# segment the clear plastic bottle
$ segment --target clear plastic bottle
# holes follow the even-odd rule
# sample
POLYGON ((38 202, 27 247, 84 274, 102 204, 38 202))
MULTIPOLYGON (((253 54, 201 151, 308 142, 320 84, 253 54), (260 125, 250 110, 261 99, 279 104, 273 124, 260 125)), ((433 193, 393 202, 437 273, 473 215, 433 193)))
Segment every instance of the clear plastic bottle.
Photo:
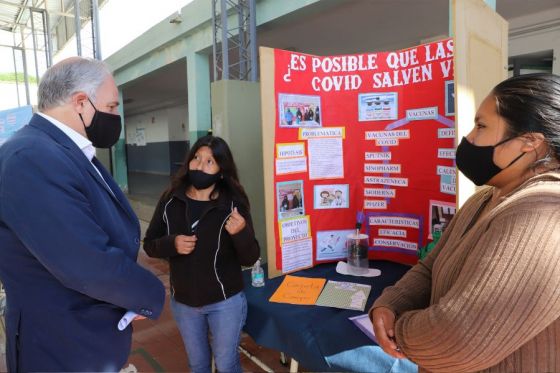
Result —
POLYGON ((261 287, 265 285, 264 275, 264 271, 262 267, 261 266, 261 259, 259 258, 255 263, 252 268, 251 274, 252 284, 253 287, 261 287))

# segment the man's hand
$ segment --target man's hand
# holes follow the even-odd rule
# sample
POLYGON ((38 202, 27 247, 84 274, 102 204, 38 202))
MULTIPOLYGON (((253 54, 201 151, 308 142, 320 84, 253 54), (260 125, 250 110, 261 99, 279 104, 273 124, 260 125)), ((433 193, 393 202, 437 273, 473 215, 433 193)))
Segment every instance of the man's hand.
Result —
POLYGON ((371 315, 374 332, 380 346, 386 353, 395 358, 407 358, 399 349, 396 343, 394 330, 395 314, 389 309, 385 307, 379 307, 374 309, 371 315))
POLYGON ((175 247, 178 253, 181 254, 186 255, 191 253, 195 248, 196 241, 197 239, 195 235, 191 236, 181 235, 177 235, 175 239, 175 247))
POLYGON ((246 222, 242 215, 238 213, 237 207, 235 207, 232 212, 225 225, 225 227, 227 231, 230 235, 233 235, 239 233, 246 226, 246 222))

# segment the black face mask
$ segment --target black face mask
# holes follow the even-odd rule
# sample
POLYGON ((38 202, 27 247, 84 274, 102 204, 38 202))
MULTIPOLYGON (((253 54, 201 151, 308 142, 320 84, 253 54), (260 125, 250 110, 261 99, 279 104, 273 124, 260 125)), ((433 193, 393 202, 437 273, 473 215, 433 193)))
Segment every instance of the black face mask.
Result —
MULTIPOLYGON (((479 186, 485 184, 493 177, 503 170, 494 163, 493 158, 495 148, 500 145, 515 138, 516 137, 509 138, 497 143, 493 146, 479 146, 471 144, 464 136, 456 151, 456 165, 461 172, 476 185, 479 186)), ((522 153, 506 166, 504 169, 510 166, 523 156, 526 153, 522 153)))
POLYGON ((202 190, 208 188, 217 182, 221 177, 221 173, 212 174, 208 174, 202 171, 198 170, 189 170, 188 173, 189 179, 194 187, 198 190, 202 190))
POLYGON ((121 132, 121 119, 120 115, 108 113, 97 110, 89 98, 87 98, 95 110, 95 113, 89 127, 86 126, 81 113, 79 115, 85 129, 87 137, 92 143, 95 148, 109 148, 115 144, 118 140, 121 132))

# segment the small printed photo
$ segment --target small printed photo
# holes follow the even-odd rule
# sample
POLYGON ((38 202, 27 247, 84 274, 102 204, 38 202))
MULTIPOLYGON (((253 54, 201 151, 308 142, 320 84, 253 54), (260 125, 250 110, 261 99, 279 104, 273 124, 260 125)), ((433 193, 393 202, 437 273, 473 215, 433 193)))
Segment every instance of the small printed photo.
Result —
POLYGON ((316 252, 316 259, 319 261, 323 260, 346 259, 346 244, 347 236, 355 232, 354 228, 349 230, 340 230, 318 231, 316 235, 317 239, 316 252))
POLYGON ((302 180, 294 180, 296 181, 278 182, 276 188, 277 193, 278 219, 281 220, 288 218, 302 216, 305 214, 304 207, 303 182, 302 180))
POLYGON ((330 184, 328 185, 314 185, 314 209, 328 209, 349 208, 349 184, 330 184))
POLYGON ((391 120, 398 119, 398 92, 384 92, 382 93, 366 93, 358 95, 359 121, 370 121, 391 120))
POLYGON ((455 115, 455 102, 454 81, 452 80, 445 82, 445 115, 450 116, 455 115))
POLYGON ((321 127, 321 117, 322 111, 320 103, 320 96, 292 94, 279 94, 278 102, 279 118, 280 127, 288 128, 311 127, 321 127))
POLYGON ((442 201, 430 200, 430 216, 429 214, 430 221, 429 234, 428 238, 433 240, 433 234, 434 230, 439 231, 441 234, 446 228, 456 212, 456 204, 442 201))

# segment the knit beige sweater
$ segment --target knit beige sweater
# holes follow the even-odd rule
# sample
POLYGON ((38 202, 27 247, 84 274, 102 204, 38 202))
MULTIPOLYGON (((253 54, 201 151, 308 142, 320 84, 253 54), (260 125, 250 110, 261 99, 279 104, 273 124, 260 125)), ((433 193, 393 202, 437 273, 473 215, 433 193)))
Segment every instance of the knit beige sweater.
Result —
POLYGON ((486 188, 472 196, 456 215, 430 255, 411 269, 395 286, 386 289, 374 303, 373 308, 383 306, 393 309, 397 316, 395 330, 397 344, 407 357, 419 365, 420 371, 447 372, 560 372, 560 173, 547 173, 530 179, 504 199, 491 211, 479 220, 466 232, 468 225, 492 194, 492 188, 486 188))

